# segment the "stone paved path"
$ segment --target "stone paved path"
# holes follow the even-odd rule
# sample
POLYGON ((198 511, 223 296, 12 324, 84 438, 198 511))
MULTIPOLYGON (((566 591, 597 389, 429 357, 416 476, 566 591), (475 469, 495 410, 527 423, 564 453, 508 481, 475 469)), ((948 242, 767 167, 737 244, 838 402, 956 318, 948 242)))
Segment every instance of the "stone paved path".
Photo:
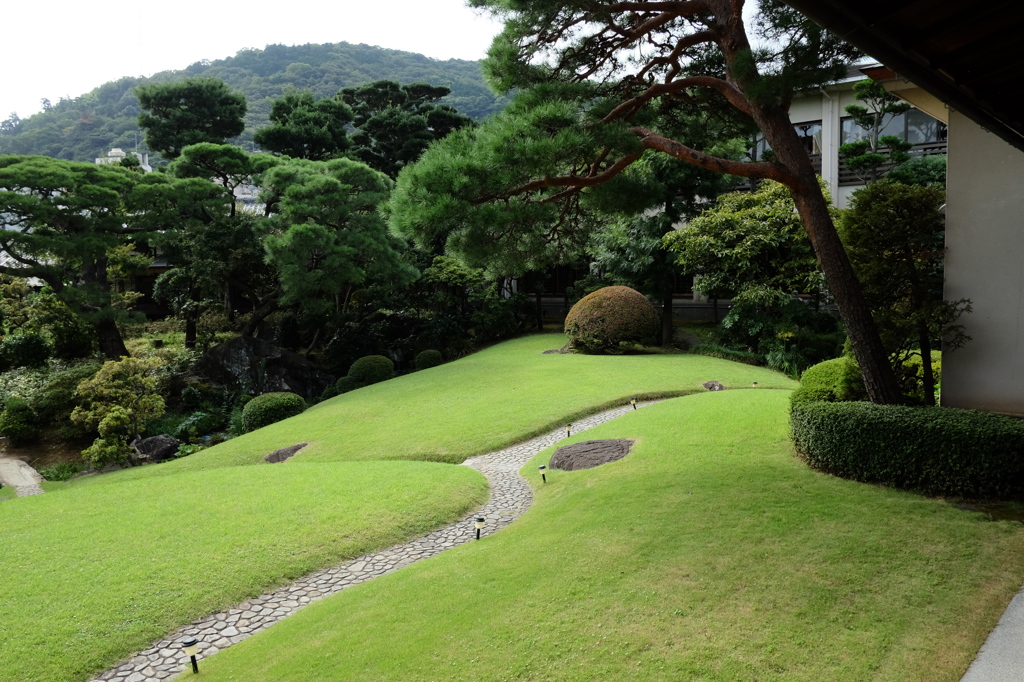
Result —
POLYGON ((43 479, 33 468, 17 457, 0 457, 0 482, 5 486, 15 487, 16 497, 25 497, 45 493, 39 484, 43 479))
MULTIPOLYGON (((483 508, 454 523, 404 544, 360 557, 306 576, 289 585, 246 601, 229 610, 209 616, 182 628, 133 657, 93 679, 121 682, 143 682, 166 679, 183 671, 189 664, 180 647, 180 641, 188 635, 200 639, 199 656, 200 660, 247 638, 314 602, 350 586, 361 583, 472 540, 475 536, 474 520, 481 515, 486 519, 481 535, 489 535, 501 529, 522 515, 532 502, 532 491, 528 483, 516 473, 535 454, 565 438, 567 433, 563 428, 502 450, 467 459, 464 464, 484 474, 490 485, 490 498, 483 508)), ((574 422, 571 431, 573 435, 618 417, 634 409, 627 405, 574 422)), ((637 403, 640 408, 658 401, 637 403)))

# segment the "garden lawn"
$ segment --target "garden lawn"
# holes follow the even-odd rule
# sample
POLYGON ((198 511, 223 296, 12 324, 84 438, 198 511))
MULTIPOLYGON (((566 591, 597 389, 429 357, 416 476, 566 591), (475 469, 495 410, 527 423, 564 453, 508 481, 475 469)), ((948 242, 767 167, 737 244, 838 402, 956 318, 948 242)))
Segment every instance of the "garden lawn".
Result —
POLYGON ((291 462, 267 467, 235 467, 49 493, 0 504, 0 577, 0 680, 33 681, 82 680, 162 638, 184 624, 230 606, 317 569, 401 541, 454 520, 487 499, 486 479, 468 468, 421 462, 379 462, 316 464, 291 462))
POLYGON ((200 663, 204 680, 591 680, 958 680, 1024 577, 1024 528, 1017 523, 991 522, 937 500, 837 479, 811 470, 793 456, 787 437, 787 391, 743 390, 690 395, 636 411, 571 439, 634 438, 634 452, 618 462, 581 472, 549 471, 548 483, 541 486, 535 466, 550 457, 550 449, 523 469, 535 485, 536 501, 523 518, 499 533, 339 593, 200 663))
POLYGON ((544 334, 505 342, 451 363, 366 387, 316 405, 305 413, 226 442, 186 458, 164 464, 76 480, 74 485, 87 485, 208 468, 257 463, 270 451, 302 442, 311 443, 295 460, 326 462, 333 461, 396 459, 461 462, 468 456, 496 450, 637 396, 703 392, 702 383, 714 379, 729 387, 750 387, 755 380, 761 388, 795 388, 798 384, 778 372, 708 357, 684 354, 613 356, 542 353, 565 344, 565 336, 544 334))

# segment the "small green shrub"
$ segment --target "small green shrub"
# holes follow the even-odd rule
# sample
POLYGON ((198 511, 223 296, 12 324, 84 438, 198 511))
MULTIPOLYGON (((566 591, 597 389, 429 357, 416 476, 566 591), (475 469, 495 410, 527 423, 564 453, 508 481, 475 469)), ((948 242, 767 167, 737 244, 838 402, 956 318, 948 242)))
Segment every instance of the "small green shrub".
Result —
POLYGON ((288 392, 275 392, 257 396, 247 402, 242 411, 242 421, 243 431, 247 433, 298 414, 304 411, 306 406, 304 401, 299 395, 288 392))
POLYGON ((49 373, 40 389, 25 395, 40 423, 64 421, 69 417, 75 406, 75 390, 81 382, 91 378, 100 370, 101 364, 94 362, 85 362, 62 369, 58 369, 49 373))
POLYGON ((185 440, 209 434, 220 429, 224 423, 223 415, 213 412, 199 410, 188 415, 184 420, 180 422, 173 434, 178 439, 185 440))
POLYGON ((841 357, 819 363, 806 369, 801 376, 801 387, 791 394, 790 400, 793 405, 804 402, 825 401, 829 402, 866 400, 866 393, 859 368, 853 358, 841 357))
POLYGON ((46 481, 66 481, 74 476, 82 470, 83 466, 70 462, 62 462, 47 466, 42 467, 37 471, 46 481))
POLYGON ((7 367, 39 367, 45 365, 47 360, 51 357, 51 347, 41 335, 34 333, 26 333, 6 337, 0 345, 0 355, 7 367))
POLYGON ((414 362, 417 371, 439 366, 443 361, 440 351, 430 349, 423 351, 416 355, 414 362))
POLYGON ((874 483, 936 495, 999 499, 1024 499, 1024 422, 1000 415, 960 409, 871 404, 867 402, 802 402, 791 406, 791 429, 796 450, 811 466, 837 476, 867 483, 874 483))
POLYGON ((756 353, 729 348, 718 344, 708 343, 701 343, 694 346, 690 351, 695 354, 724 359, 750 365, 758 365, 760 361, 759 357, 756 353))
POLYGON ((362 387, 363 383, 350 376, 345 376, 338 379, 334 385, 335 395, 343 394, 362 387))
POLYGON ((12 446, 17 447, 31 443, 39 438, 39 429, 36 425, 34 416, 27 401, 17 397, 12 397, 6 401, 4 409, 0 414, 0 432, 9 439, 12 446))
POLYGON ((382 355, 371 355, 360 358, 353 363, 348 372, 348 376, 364 385, 369 385, 390 379, 394 377, 394 364, 392 360, 382 355))
POLYGON ((621 286, 613 286, 599 289, 581 299, 569 312, 565 321, 565 331, 574 347, 589 353, 604 353, 613 352, 622 344, 653 344, 657 339, 660 328, 660 319, 652 304, 641 294, 632 288, 621 286))

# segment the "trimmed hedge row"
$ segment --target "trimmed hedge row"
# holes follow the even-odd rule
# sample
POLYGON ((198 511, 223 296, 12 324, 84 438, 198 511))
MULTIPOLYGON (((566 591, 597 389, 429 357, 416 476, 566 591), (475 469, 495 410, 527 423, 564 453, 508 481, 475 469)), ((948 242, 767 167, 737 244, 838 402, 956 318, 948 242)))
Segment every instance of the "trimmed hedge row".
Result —
POLYGON ((949 408, 910 407, 856 402, 796 402, 791 407, 792 435, 797 452, 813 467, 834 475, 866 483, 874 483, 936 495, 998 499, 1024 499, 1024 421, 989 413, 949 408))

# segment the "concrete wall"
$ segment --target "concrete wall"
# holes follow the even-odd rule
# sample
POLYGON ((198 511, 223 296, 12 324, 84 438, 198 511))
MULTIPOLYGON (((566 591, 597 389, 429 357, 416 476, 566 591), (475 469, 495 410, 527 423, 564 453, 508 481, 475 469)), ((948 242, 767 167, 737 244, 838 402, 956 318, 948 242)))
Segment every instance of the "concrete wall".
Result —
POLYGON ((970 298, 975 312, 960 318, 972 340, 963 348, 943 355, 942 402, 944 406, 980 409, 1024 416, 1024 154, 986 131, 959 113, 950 112, 949 126, 946 225, 945 299, 970 298))

